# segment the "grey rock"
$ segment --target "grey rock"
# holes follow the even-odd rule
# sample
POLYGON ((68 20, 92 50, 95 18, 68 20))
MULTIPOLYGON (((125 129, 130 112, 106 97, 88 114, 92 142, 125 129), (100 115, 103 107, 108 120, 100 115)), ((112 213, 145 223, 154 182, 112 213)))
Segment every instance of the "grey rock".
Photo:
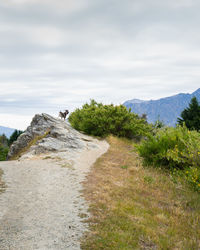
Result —
POLYGON ((8 154, 8 159, 12 159, 15 156, 19 154, 23 151, 27 151, 23 153, 23 157, 30 157, 34 155, 43 154, 48 152, 57 153, 67 152, 74 155, 74 153, 79 152, 87 148, 93 148, 97 147, 94 139, 77 131, 71 127, 71 125, 67 122, 57 118, 55 118, 47 114, 36 114, 32 120, 30 125, 25 132, 18 137, 17 141, 13 143, 8 154), (36 139, 36 143, 29 148, 29 144, 33 139, 36 139))

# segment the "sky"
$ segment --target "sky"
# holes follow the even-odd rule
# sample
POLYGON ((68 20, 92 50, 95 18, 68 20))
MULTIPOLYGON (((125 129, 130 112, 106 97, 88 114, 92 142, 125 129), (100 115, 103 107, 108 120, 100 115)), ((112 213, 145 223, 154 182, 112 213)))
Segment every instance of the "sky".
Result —
POLYGON ((99 102, 119 104, 134 98, 146 100, 160 98, 180 93, 191 93, 200 87, 200 31, 199 0, 170 0, 164 1, 156 0, 39 0, 0 0, 0 125, 24 130, 29 124, 33 116, 37 113, 47 113, 58 117, 58 111, 68 109, 72 111, 93 99, 99 102))

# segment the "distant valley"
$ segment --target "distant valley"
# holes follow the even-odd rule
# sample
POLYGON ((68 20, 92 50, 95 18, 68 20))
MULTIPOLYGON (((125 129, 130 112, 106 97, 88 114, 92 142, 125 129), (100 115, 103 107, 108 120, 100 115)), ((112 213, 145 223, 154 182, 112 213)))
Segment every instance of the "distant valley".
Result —
POLYGON ((182 93, 169 97, 163 98, 156 100, 151 100, 147 101, 136 99, 129 100, 122 104, 128 108, 131 108, 131 111, 136 113, 140 115, 145 114, 147 114, 147 118, 148 122, 153 123, 158 119, 162 121, 167 125, 171 126, 175 126, 177 122, 177 118, 180 117, 181 112, 188 106, 192 97, 196 96, 196 97, 200 102, 200 88, 191 94, 186 93, 182 93))

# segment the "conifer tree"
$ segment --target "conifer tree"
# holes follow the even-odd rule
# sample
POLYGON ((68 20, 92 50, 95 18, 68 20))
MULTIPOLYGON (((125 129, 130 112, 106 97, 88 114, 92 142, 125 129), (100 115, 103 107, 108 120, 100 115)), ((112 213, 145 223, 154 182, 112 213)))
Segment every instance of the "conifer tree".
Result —
POLYGON ((19 136, 19 135, 23 133, 23 131, 17 130, 15 130, 10 137, 9 142, 9 146, 15 141, 16 141, 19 136))
POLYGON ((196 97, 193 97, 191 100, 191 101, 188 108, 184 109, 181 114, 181 118, 178 118, 178 123, 179 125, 183 125, 184 122, 186 126, 186 127, 191 130, 195 130, 200 131, 200 106, 196 97))

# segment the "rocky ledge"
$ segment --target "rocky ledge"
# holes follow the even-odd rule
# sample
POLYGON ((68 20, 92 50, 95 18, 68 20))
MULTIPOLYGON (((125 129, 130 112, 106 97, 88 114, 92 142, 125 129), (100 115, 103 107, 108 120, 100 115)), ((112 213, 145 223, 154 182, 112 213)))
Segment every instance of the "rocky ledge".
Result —
POLYGON ((37 155, 48 155, 50 156, 55 155, 58 157, 67 158, 69 161, 70 155, 73 159, 76 154, 83 150, 98 147, 97 140, 89 136, 83 134, 77 131, 71 127, 69 123, 60 119, 51 116, 47 114, 36 114, 33 119, 30 125, 25 132, 18 137, 17 141, 13 143, 11 147, 8 155, 8 159, 19 158, 31 158, 37 155))

